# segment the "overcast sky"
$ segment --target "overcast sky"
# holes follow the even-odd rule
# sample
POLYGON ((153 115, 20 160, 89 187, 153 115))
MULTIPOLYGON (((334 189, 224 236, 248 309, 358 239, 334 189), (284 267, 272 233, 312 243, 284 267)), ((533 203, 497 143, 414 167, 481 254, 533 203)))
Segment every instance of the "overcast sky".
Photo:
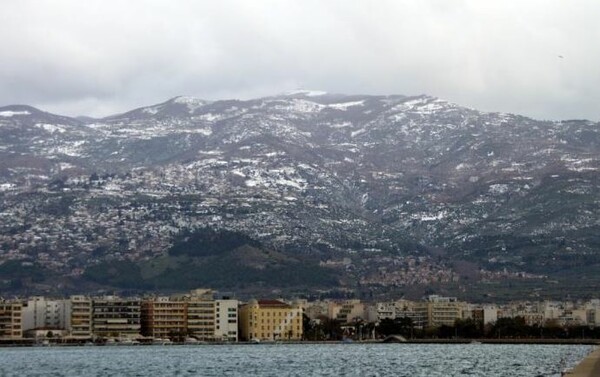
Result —
POLYGON ((136 1, 104 0, 2 0, 0 4, 0 106, 17 103, 30 104, 49 111, 70 115, 103 116, 162 101, 178 95, 190 95, 208 99, 247 98, 270 95, 300 88, 352 94, 428 94, 482 110, 518 113, 542 119, 586 118, 600 121, 600 0, 514 0, 421 0, 407 1, 295 0, 136 1))

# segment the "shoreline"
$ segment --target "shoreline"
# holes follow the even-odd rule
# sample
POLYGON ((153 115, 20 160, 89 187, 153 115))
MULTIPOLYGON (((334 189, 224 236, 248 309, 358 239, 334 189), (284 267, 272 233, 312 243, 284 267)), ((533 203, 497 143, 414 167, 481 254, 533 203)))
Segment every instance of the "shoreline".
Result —
POLYGON ((574 367, 570 370, 563 372, 561 376, 576 377, 595 377, 600 376, 600 348, 597 348, 589 354, 574 367))
MULTIPOLYGON (((382 339, 373 340, 351 341, 265 341, 257 343, 255 342, 212 342, 184 343, 174 342, 170 344, 154 344, 151 342, 142 342, 138 344, 124 343, 92 343, 91 340, 73 340, 51 341, 47 343, 41 343, 33 339, 23 339, 19 340, 0 340, 0 348, 9 347, 82 347, 93 346, 97 347, 152 346, 195 346, 197 347, 215 345, 237 345, 242 346, 261 345, 283 345, 287 344, 292 345, 331 345, 338 344, 353 345, 376 344, 449 344, 478 345, 482 344, 491 345, 514 344, 549 345, 589 345, 600 346, 600 340, 600 339, 408 339, 403 342, 385 343, 382 339)), ((597 376, 600 376, 600 347, 590 355, 598 353, 598 372, 597 376)))

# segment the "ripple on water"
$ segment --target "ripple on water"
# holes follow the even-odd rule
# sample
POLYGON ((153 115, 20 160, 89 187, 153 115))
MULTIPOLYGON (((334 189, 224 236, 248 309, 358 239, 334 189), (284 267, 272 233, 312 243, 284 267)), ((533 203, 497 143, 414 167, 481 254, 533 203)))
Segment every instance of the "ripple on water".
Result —
POLYGON ((214 345, 185 346, 87 347, 3 348, 0 353, 0 376, 88 376, 92 377, 165 375, 188 376, 251 376, 256 377, 285 376, 342 376, 373 377, 397 376, 424 377, 472 376, 491 377, 560 376, 561 369, 574 365, 592 349, 588 346, 572 345, 484 345, 364 344, 283 344, 279 345, 254 345, 250 346, 214 345))

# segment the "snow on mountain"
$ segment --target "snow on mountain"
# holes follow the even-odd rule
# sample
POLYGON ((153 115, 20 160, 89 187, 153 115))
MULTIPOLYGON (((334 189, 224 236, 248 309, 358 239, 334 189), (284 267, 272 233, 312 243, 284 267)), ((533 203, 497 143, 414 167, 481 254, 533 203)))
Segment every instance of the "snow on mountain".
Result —
POLYGON ((40 249, 53 251, 52 268, 62 271, 111 259, 145 260, 165 251, 177 235, 164 229, 192 230, 203 227, 241 232, 277 250, 298 250, 324 258, 362 255, 353 262, 363 278, 372 273, 366 261, 385 267, 384 257, 416 255, 426 258, 430 249, 442 263, 463 260, 485 269, 546 274, 556 265, 571 268, 596 255, 600 185, 597 172, 600 167, 600 125, 586 121, 542 122, 516 115, 481 112, 429 96, 370 96, 331 94, 312 91, 297 91, 283 95, 247 100, 207 101, 190 97, 180 97, 110 117, 85 121, 46 113, 30 107, 0 107, 0 212, 11 214, 0 218, 2 260, 33 260, 40 249), (136 239, 135 247, 123 244, 122 239, 136 239))

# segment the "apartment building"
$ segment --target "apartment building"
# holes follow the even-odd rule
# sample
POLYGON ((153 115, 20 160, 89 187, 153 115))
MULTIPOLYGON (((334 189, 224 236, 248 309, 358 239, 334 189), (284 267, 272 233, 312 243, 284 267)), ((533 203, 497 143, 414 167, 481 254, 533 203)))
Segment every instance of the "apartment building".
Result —
POLYGON ((71 304, 70 300, 60 299, 50 299, 40 296, 35 296, 26 301, 22 308, 22 325, 23 331, 33 330, 37 329, 44 330, 64 330, 70 327, 71 317, 71 304))
POLYGON ((224 298, 215 300, 215 327, 214 336, 215 340, 219 340, 231 342, 236 342, 238 339, 238 307, 239 303, 238 300, 232 299, 226 297, 224 298))
POLYGON ((302 310, 301 305, 297 304, 291 305, 279 300, 251 300, 246 304, 241 306, 239 311, 240 323, 240 339, 248 341, 251 340, 270 341, 283 340, 300 340, 303 334, 302 323, 302 310))
POLYGON ((22 322, 22 304, 19 302, 0 300, 0 339, 20 339, 23 337, 22 322))
POLYGON ((70 315, 70 336, 74 338, 92 338, 92 302, 89 297, 81 295, 75 295, 70 297, 70 306, 71 310, 70 315))
POLYGON ((141 331, 142 335, 155 338, 168 338, 175 341, 184 341, 188 333, 188 307, 187 302, 179 300, 173 300, 168 297, 157 297, 152 299, 143 300, 141 306, 141 331))
POLYGON ((432 295, 428 297, 427 304, 428 315, 427 326, 432 327, 438 327, 443 325, 452 326, 454 325, 456 320, 463 318, 463 312, 466 308, 466 304, 457 300, 455 297, 444 297, 436 295, 432 295))
POLYGON ((134 338, 140 336, 141 326, 141 301, 137 299, 120 298, 115 296, 107 296, 99 298, 93 298, 92 315, 93 332, 95 336, 106 338, 134 338))
POLYGON ((185 295, 183 298, 187 305, 187 324, 188 334, 193 337, 200 340, 215 340, 215 312, 216 314, 214 295, 213 291, 208 289, 197 289, 192 291, 189 295, 185 295))

